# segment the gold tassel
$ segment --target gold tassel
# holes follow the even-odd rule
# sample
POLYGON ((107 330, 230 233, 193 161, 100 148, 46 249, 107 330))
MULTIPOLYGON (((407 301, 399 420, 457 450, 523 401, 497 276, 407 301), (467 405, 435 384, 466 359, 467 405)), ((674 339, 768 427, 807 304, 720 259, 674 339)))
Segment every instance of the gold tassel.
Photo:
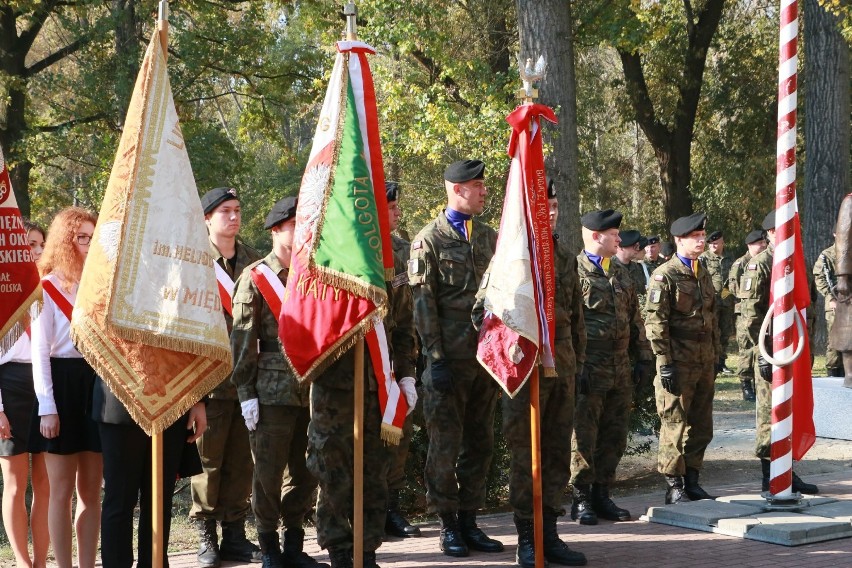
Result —
POLYGON ((400 444, 403 433, 402 429, 391 424, 383 423, 381 425, 381 439, 388 445, 398 446, 400 444))

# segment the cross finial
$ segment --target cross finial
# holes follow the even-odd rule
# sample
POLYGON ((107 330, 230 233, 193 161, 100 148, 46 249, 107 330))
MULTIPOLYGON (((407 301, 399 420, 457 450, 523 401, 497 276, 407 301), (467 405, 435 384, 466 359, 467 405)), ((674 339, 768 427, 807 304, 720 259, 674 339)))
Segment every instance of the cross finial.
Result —
POLYGON ((532 58, 528 58, 524 61, 519 55, 518 59, 519 63, 519 71, 520 77, 523 83, 523 88, 518 91, 518 96, 524 99, 524 104, 531 104, 533 100, 538 97, 538 90, 535 86, 535 83, 539 83, 544 78, 546 69, 546 63, 544 55, 540 56, 533 66, 532 58))

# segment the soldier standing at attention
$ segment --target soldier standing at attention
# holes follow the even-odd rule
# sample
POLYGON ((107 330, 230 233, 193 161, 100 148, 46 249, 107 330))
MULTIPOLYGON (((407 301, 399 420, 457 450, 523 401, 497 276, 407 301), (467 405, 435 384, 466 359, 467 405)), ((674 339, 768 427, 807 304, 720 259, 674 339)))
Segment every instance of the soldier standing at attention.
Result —
POLYGON ((278 319, 283 292, 291 258, 297 201, 295 197, 286 197, 275 203, 266 218, 264 227, 272 232, 272 251, 262 260, 250 264, 238 278, 233 299, 233 328, 231 335, 234 369, 231 379, 237 390, 255 464, 252 482, 252 508, 256 521, 264 568, 329 566, 317 562, 303 552, 304 531, 302 526, 312 507, 317 481, 307 469, 305 462, 309 416, 309 384, 299 384, 284 358, 278 340, 278 319), (283 554, 280 546, 278 530, 280 519, 285 527, 283 554))
POLYGON ((665 477, 667 487, 665 504, 712 498, 698 483, 705 451, 713 436, 713 419, 712 415, 716 364, 720 355, 719 331, 715 321, 715 293, 710 275, 697 259, 704 250, 706 215, 701 212, 674 221, 670 230, 675 240, 676 254, 653 273, 648 291, 646 309, 646 332, 657 360, 657 375, 654 381, 657 407, 661 420, 658 456, 658 469, 665 477))
POLYGON ((448 556, 468 556, 470 548, 484 552, 499 552, 504 549, 502 543, 487 536, 476 524, 476 511, 485 504, 486 479, 493 453, 494 439, 493 424, 499 387, 476 359, 478 335, 470 319, 475 296, 496 247, 496 231, 472 217, 484 211, 487 188, 484 182, 485 164, 477 159, 452 163, 444 172, 447 208, 423 228, 412 243, 408 272, 414 296, 414 320, 428 364, 423 376, 424 414, 430 439, 424 476, 429 510, 439 514, 441 521, 440 548, 448 556))
MULTIPOLYGON (((188 516, 195 522, 199 537, 198 564, 206 568, 219 566, 221 560, 245 562, 261 562, 260 548, 245 537, 245 521, 250 509, 249 497, 251 493, 253 466, 247 430, 242 415, 236 389, 228 377, 210 393, 207 408, 207 429, 197 442, 204 472, 191 478, 192 507, 188 516), (218 543, 217 520, 222 526, 222 542, 218 543)), ((223 297, 223 310, 229 334, 232 328, 232 315, 230 311, 230 296, 233 291, 233 280, 250 264, 260 259, 260 254, 237 239, 241 223, 241 207, 236 188, 220 187, 209 191, 201 199, 210 241, 210 251, 217 265, 217 276, 228 297, 223 297)))
POLYGON ((656 268, 663 264, 666 260, 660 256, 660 237, 656 235, 647 238, 647 243, 644 248, 645 252, 645 257, 639 262, 642 268, 646 279, 646 289, 650 282, 650 276, 656 268))
POLYGON ((633 399, 633 384, 650 379, 653 369, 653 356, 647 340, 635 290, 625 266, 611 260, 620 242, 618 227, 623 219, 620 212, 610 209, 590 212, 581 217, 584 249, 577 257, 587 341, 585 365, 578 381, 571 463, 571 482, 575 491, 570 517, 581 524, 595 525, 598 517, 613 521, 629 521, 630 513, 614 504, 609 494, 609 488, 627 444, 629 414, 633 399), (631 354, 637 362, 631 371, 631 354))
POLYGON ((704 264, 710 274, 716 294, 716 308, 717 324, 719 328, 722 353, 716 367, 717 374, 725 370, 725 358, 730 337, 734 334, 735 327, 733 307, 733 298, 728 287, 729 275, 734 259, 728 255, 724 254, 725 241, 722 231, 714 231, 707 236, 707 250, 699 257, 704 264))
POLYGON ((613 258, 620 264, 625 267, 630 275, 635 287, 635 291, 638 296, 644 297, 646 286, 646 279, 642 268, 636 260, 639 255, 644 253, 640 247, 640 242, 641 236, 639 231, 634 230, 620 231, 619 236, 621 241, 613 258))
MULTIPOLYGON (((837 301, 836 294, 837 277, 836 270, 837 259, 835 246, 833 244, 821 252, 813 268, 813 274, 818 291, 824 297, 824 310, 826 322, 826 330, 829 335, 834 322, 837 301)), ((841 353, 831 347, 830 339, 826 349, 826 368, 828 377, 841 377, 845 376, 841 353)))
MULTIPOLYGON (((388 477, 388 504, 385 531, 388 535, 399 537, 421 537, 420 529, 411 525, 400 510, 400 493, 405 485, 405 469, 413 428, 413 407, 406 418, 403 427, 403 434, 398 446, 390 448, 393 456, 388 477)), ((410 253, 410 243, 393 233, 391 237, 394 256, 401 259, 403 268, 394 278, 392 285, 398 287, 408 284, 408 277, 406 269, 410 253)), ((388 181, 386 185, 386 194, 388 205, 389 226, 391 231, 397 230, 401 213, 398 202, 399 192, 398 182, 388 181)), ((414 388, 414 377, 407 377, 406 382, 410 379, 411 387, 414 388)))
MULTIPOLYGON (((775 212, 773 209, 764 219, 762 225, 769 243, 767 248, 755 256, 747 263, 736 292, 741 302, 741 316, 743 320, 743 326, 753 346, 754 357, 757 361, 758 371, 762 381, 756 381, 756 456, 761 460, 762 474, 762 491, 768 491, 770 479, 771 422, 772 400, 772 366, 759 353, 758 345, 760 328, 770 306, 771 277, 775 242, 775 212)), ((792 477, 792 491, 810 494, 818 493, 818 486, 802 481, 794 471, 792 477)), ((772 350, 771 325, 765 344, 768 350, 772 350)))
POLYGON ((755 403, 754 351, 747 328, 743 324, 744 320, 741 316, 741 301, 738 296, 740 279, 750 259, 766 248, 766 241, 762 230, 756 230, 751 232, 746 236, 745 241, 748 251, 733 263, 729 276, 728 287, 735 301, 734 308, 736 323, 736 335, 738 350, 737 374, 740 380, 743 400, 755 403))

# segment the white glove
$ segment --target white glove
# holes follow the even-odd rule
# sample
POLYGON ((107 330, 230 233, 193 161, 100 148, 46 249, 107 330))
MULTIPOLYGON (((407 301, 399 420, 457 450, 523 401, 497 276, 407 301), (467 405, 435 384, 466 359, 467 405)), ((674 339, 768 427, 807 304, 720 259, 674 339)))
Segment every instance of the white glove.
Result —
POLYGON ((398 383, 401 391, 405 397, 408 405, 407 415, 411 414, 415 407, 418 399, 418 397, 415 386, 415 379, 412 377, 403 377, 398 383))
POLYGON ((255 431, 259 418, 259 404, 257 398, 254 398, 241 402, 242 417, 243 416, 246 426, 249 431, 255 431))

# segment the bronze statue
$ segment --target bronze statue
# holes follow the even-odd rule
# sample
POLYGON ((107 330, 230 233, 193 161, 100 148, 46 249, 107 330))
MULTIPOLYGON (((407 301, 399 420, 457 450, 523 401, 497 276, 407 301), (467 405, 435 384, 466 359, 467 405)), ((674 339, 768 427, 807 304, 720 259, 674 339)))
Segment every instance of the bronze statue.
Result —
POLYGON ((845 370, 844 386, 852 389, 852 192, 842 200, 836 226, 835 245, 837 257, 836 272, 837 279, 836 292, 837 300, 834 323, 829 333, 829 341, 832 347, 841 353, 845 370))

